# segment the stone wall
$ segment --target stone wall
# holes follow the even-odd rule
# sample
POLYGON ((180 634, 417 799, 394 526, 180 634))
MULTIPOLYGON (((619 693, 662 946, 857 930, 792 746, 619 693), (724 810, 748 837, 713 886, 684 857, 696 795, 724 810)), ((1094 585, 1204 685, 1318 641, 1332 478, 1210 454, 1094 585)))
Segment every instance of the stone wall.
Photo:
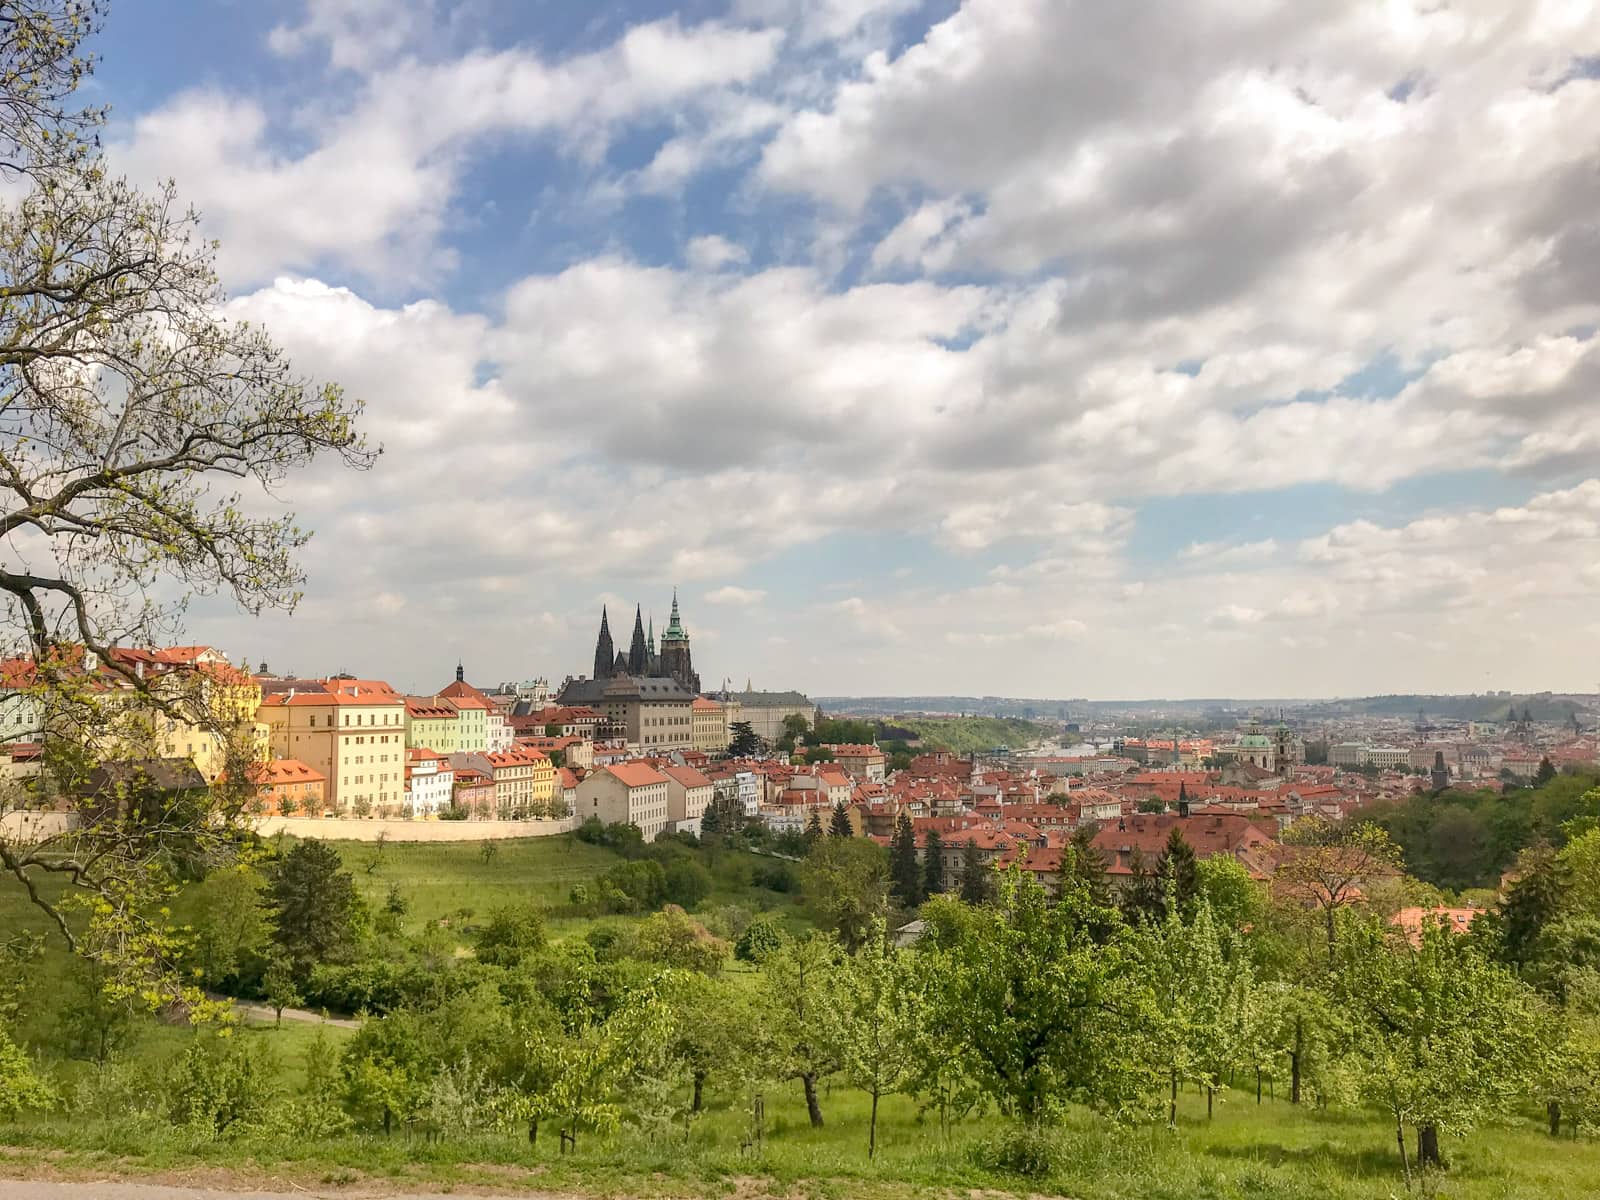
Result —
POLYGON ((377 819, 265 817, 254 821, 256 831, 266 837, 283 831, 291 837, 330 840, 376 841, 384 833, 388 842, 459 842, 544 837, 570 832, 577 826, 574 819, 510 821, 381 820, 377 819))
POLYGON ((11 843, 26 844, 73 829, 77 826, 79 819, 77 814, 48 811, 13 811, 0 814, 0 837, 11 843))

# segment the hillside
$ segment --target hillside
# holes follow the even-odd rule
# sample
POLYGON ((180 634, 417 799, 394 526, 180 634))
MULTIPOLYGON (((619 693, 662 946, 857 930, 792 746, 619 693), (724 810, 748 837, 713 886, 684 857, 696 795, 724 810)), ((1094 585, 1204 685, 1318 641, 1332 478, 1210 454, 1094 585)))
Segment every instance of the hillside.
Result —
POLYGON ((884 737, 894 737, 894 730, 907 731, 914 734, 924 747, 942 747, 959 754, 992 750, 998 748, 1023 749, 1036 744, 1048 731, 1034 722, 1020 718, 970 717, 947 718, 897 717, 885 723, 884 737))

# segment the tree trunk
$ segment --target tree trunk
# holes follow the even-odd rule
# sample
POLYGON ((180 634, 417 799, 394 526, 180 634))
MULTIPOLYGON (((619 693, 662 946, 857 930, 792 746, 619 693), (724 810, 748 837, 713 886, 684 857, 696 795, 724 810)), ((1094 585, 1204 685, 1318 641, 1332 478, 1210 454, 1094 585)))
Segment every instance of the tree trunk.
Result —
POLYGON ((537 1118, 532 1118, 528 1124, 528 1141, 530 1145, 536 1145, 538 1140, 539 1122, 537 1118))
POLYGON ((1294 1043, 1290 1054, 1291 1064, 1291 1104, 1298 1105, 1301 1101, 1301 1062, 1303 1051, 1303 1016, 1296 1015, 1294 1043))
POLYGON ((392 1127, 392 1113, 386 1106, 383 1115, 383 1125, 386 1138, 391 1135, 392 1127))
POLYGON ((875 1090, 872 1094, 872 1100, 869 1127, 869 1161, 875 1157, 876 1134, 876 1127, 879 1099, 879 1095, 875 1090))
POLYGON ((1177 1121, 1177 1104, 1179 1085, 1178 1075, 1175 1069, 1171 1071, 1170 1083, 1171 1085, 1169 1111, 1169 1127, 1175 1128, 1177 1121))
POLYGON ((1547 1104, 1547 1113, 1550 1136, 1555 1137, 1559 1136, 1562 1117, 1560 1102, 1551 1100, 1547 1104))
POLYGON ((1408 1192, 1411 1187, 1411 1173, 1403 1131, 1403 1124, 1397 1114, 1396 1119, 1396 1134, 1397 1144, 1402 1162, 1402 1168, 1408 1192))
POLYGON ((1256 1079, 1257 1087, 1256 1089, 1258 1106, 1262 1104, 1262 1075, 1261 1071, 1258 1067, 1256 1070, 1256 1079))
POLYGON ((1326 931, 1329 969, 1331 973, 1336 969, 1336 924, 1334 907, 1331 902, 1326 909, 1326 931))
POLYGON ((1208 1122, 1213 1118, 1213 1108, 1214 1088, 1209 1085, 1206 1087, 1207 1109, 1207 1116, 1208 1122))
POLYGON ((817 1093, 817 1078, 815 1072, 808 1072, 801 1075, 807 1106, 810 1123, 813 1128, 823 1128, 824 1122, 817 1093))
POLYGON ((1418 1127, 1417 1164, 1422 1167, 1444 1168, 1439 1149, 1437 1128, 1431 1124, 1418 1127))
POLYGON ((693 1076, 693 1086, 691 1108, 692 1113, 697 1114, 701 1112, 703 1107, 703 1085, 707 1074, 702 1071, 696 1071, 693 1076))

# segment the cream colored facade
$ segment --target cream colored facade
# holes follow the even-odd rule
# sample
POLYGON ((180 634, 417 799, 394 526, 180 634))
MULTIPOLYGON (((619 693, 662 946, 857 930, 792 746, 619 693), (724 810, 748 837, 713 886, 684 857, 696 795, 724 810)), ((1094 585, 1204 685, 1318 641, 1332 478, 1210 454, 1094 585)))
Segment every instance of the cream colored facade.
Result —
POLYGON ((720 754, 726 752, 731 741, 731 735, 727 709, 721 702, 697 697, 691 704, 691 735, 693 748, 708 754, 720 754))
POLYGON ((354 694, 288 693, 265 696, 258 714, 267 726, 272 757, 299 759, 326 777, 325 800, 328 813, 339 816, 395 816, 403 812, 405 797, 405 703, 397 694, 358 691, 354 694))
POLYGON ((595 816, 606 824, 631 823, 639 827, 645 841, 652 841, 665 828, 668 818, 668 779, 663 775, 643 763, 625 763, 597 769, 578 784, 575 814, 579 822, 595 816))

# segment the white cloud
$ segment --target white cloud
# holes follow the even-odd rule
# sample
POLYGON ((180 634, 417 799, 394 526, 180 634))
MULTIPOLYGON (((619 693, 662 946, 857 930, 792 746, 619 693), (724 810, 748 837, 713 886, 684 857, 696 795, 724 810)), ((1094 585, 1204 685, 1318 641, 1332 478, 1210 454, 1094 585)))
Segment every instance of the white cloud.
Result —
POLYGON ((1279 547, 1275 539, 1267 539, 1246 543, 1231 543, 1218 541, 1190 543, 1180 554, 1180 558, 1191 561, 1197 561, 1207 566, 1219 566, 1243 563, 1257 563, 1271 559, 1277 555, 1279 547))
POLYGON ((703 598, 706 602, 714 605, 738 607, 752 607, 760 604, 766 599, 766 590, 745 588, 734 585, 726 585, 703 593, 703 598))
POLYGON ((691 269, 701 272, 714 272, 728 266, 744 263, 748 260, 748 252, 743 248, 718 235, 704 235, 691 239, 686 245, 684 254, 686 263, 691 269))

